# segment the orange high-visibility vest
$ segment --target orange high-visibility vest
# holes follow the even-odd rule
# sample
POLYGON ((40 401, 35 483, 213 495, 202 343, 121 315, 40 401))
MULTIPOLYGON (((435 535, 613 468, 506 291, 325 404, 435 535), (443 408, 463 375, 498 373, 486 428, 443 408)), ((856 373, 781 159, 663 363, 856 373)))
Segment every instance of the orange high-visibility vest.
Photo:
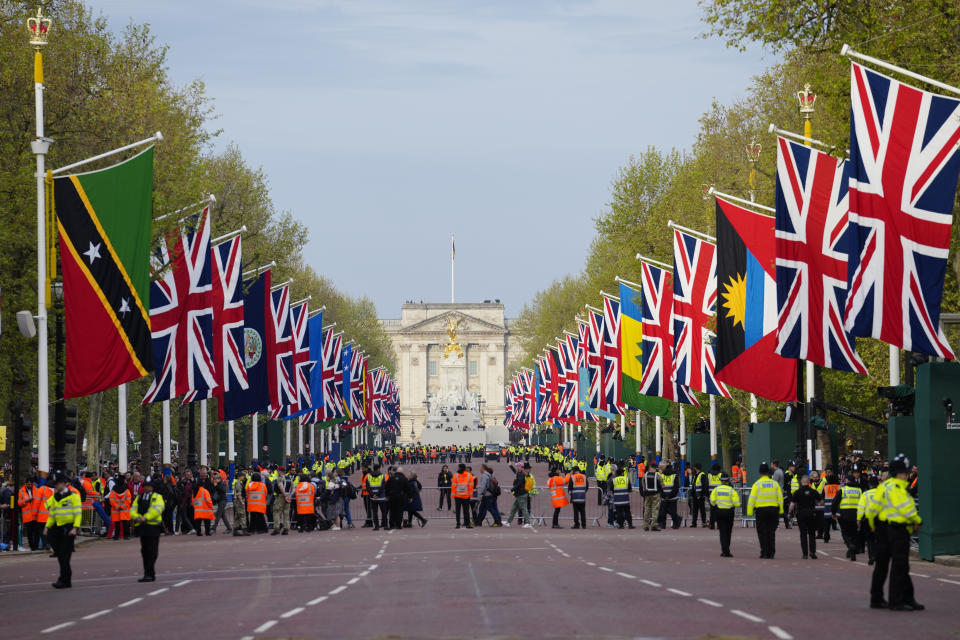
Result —
POLYGON ((824 488, 824 492, 825 498, 832 500, 838 492, 840 487, 838 484, 827 484, 824 488))
POLYGON ((37 522, 45 524, 48 520, 49 516, 49 512, 46 506, 46 502, 54 493, 50 487, 46 486, 41 486, 34 489, 34 501, 37 507, 37 522))
POLYGON ((559 508, 569 505, 566 488, 567 484, 560 475, 555 475, 550 477, 547 483, 551 493, 552 507, 559 508))
POLYGON ((111 519, 119 521, 127 521, 131 520, 130 511, 132 500, 129 490, 124 490, 124 492, 118 494, 116 490, 112 490, 109 495, 109 501, 111 509, 111 519))
POLYGON ((369 490, 367 489, 367 485, 366 481, 368 474, 363 473, 361 479, 361 485, 362 489, 361 494, 363 496, 369 496, 369 490))
POLYGON ((95 499, 99 501, 99 496, 95 491, 93 483, 89 478, 83 478, 82 485, 85 491, 85 497, 82 502, 82 508, 92 508, 92 504, 95 499))
POLYGON ((34 493, 37 489, 29 490, 24 486, 19 489, 17 504, 21 510, 21 519, 23 523, 29 523, 36 520, 38 512, 34 493))
POLYGON ((454 498, 464 498, 469 499, 472 493, 473 475, 469 472, 465 471, 462 473, 457 473, 453 474, 451 492, 454 498))
POLYGON ((200 486, 197 491, 192 502, 194 509, 194 518, 200 520, 213 520, 214 516, 212 500, 209 492, 205 487, 200 486))
MULTIPOLYGON (((312 514, 315 510, 314 506, 316 487, 310 482, 300 482, 295 490, 297 514, 312 514)), ((364 489, 364 494, 368 493, 364 489)))
POLYGON ((266 513, 267 501, 267 490, 264 482, 252 482, 247 485, 246 491, 247 501, 247 511, 250 513, 266 513))

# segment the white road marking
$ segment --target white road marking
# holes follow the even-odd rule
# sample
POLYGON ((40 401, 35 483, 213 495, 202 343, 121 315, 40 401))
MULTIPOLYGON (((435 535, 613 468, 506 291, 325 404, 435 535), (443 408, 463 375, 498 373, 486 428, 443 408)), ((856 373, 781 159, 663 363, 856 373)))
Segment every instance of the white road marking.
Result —
POLYGON ((191 579, 187 579, 179 582, 172 585, 174 587, 178 587, 183 586, 193 581, 191 579))
POLYGON ((147 594, 148 596, 152 596, 160 594, 169 590, 169 588, 165 587, 154 591, 147 594))
POLYGON ((317 598, 316 598, 306 603, 308 606, 312 606, 320 603, 324 601, 329 597, 327 596, 322 596, 317 598))
POLYGON ((667 590, 672 593, 685 597, 689 597, 693 595, 691 593, 676 589, 672 588, 668 588, 667 590))
POLYGON ((635 579, 635 576, 622 572, 617 572, 617 575, 630 579, 635 579))
POLYGON ((112 609, 105 609, 82 617, 83 620, 91 620, 106 614, 112 611, 112 609))
POLYGON ((343 585, 340 586, 330 591, 328 595, 335 595, 340 593, 345 590, 346 590, 347 587, 343 585))
POLYGON ((138 597, 118 605, 118 608, 121 608, 129 606, 139 602, 143 600, 143 598, 142 597, 138 597))
POLYGON ((303 611, 304 611, 304 607, 297 607, 291 610, 284 613, 279 617, 283 618, 289 618, 303 611))
POLYGON ((641 579, 640 581, 650 586, 658 588, 662 586, 661 584, 645 579, 641 579))
POLYGON ((380 553, 375 556, 375 559, 381 559, 383 555, 384 554, 380 553))
POLYGON ((356 584, 359 580, 361 578, 357 577, 355 577, 347 581, 347 584, 350 585, 356 584))
POLYGON ((377 564, 373 564, 369 566, 368 571, 372 571, 375 570, 378 566, 377 564))
POLYGON ((910 572, 910 575, 916 577, 927 578, 931 577, 929 575, 912 572, 910 572))
POLYGON ((782 640, 792 640, 792 636, 781 628, 777 626, 769 626, 769 630, 776 636, 782 640))
POLYGON ((956 585, 960 585, 960 582, 948 579, 942 578, 938 578, 939 581, 956 585))
POLYGON ((42 634, 51 633, 65 628, 75 624, 75 622, 71 621, 52 626, 41 631, 42 634))
POLYGON ((702 598, 698 598, 698 602, 699 601, 710 606, 717 607, 719 607, 718 608, 723 606, 722 604, 708 599, 702 598))
POLYGON ((606 567, 599 567, 601 570, 609 572, 613 572, 613 569, 606 567))
POLYGON ((362 572, 359 575, 358 573, 358 577, 366 577, 368 574, 369 576, 370 570, 362 572))
POLYGON ((261 625, 254 630, 254 633, 262 633, 268 630, 278 622, 275 620, 270 620, 261 625))
POLYGON ((596 564, 592 562, 587 562, 585 563, 589 566, 596 566, 596 564))
POLYGON ((753 622, 759 623, 763 623, 765 621, 761 618, 737 609, 733 609, 729 611, 731 613, 753 622))

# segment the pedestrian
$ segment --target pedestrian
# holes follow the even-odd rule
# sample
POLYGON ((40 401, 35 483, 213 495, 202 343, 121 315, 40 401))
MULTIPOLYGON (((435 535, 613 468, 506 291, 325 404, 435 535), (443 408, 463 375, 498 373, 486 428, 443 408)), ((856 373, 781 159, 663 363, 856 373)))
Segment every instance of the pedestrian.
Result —
MULTIPOLYGON (((851 474, 847 476, 845 484, 835 498, 832 507, 832 518, 838 521, 842 538, 847 548, 846 556, 851 560, 855 562, 859 544, 857 513, 859 503, 862 492, 859 485, 859 478, 851 474)), ((853 468, 857 468, 856 463, 853 468)))
POLYGON ((233 530, 233 536, 243 536, 248 535, 247 530, 246 499, 246 475, 243 467, 237 468, 237 474, 233 483, 233 509, 234 513, 233 530))
POLYGON ((143 485, 144 492, 134 500, 131 510, 131 519, 140 541, 144 574, 137 582, 155 582, 155 564, 158 557, 160 535, 163 531, 162 524, 162 516, 164 509, 164 500, 155 489, 162 484, 159 480, 153 482, 149 475, 143 485))
POLYGON ((735 507, 739 502, 739 497, 737 493, 731 486, 731 477, 725 473, 721 475, 721 485, 712 490, 709 497, 712 513, 716 509, 715 523, 719 531, 722 557, 733 557, 730 551, 730 547, 734 517, 735 507))
POLYGON ((558 467, 552 467, 549 473, 547 485, 551 495, 551 501, 553 509, 552 528, 557 529, 563 528, 559 524, 559 518, 562 508, 569 505, 567 493, 567 487, 568 483, 560 473, 558 467))
POLYGON ((879 485, 879 480, 877 476, 871 476, 866 481, 867 489, 862 492, 857 511, 857 517, 859 528, 858 532, 860 545, 860 552, 866 552, 868 556, 868 566, 875 564, 875 535, 866 519, 866 511, 871 501, 875 499, 874 495, 878 489, 879 485))
POLYGON ((748 499, 747 516, 755 516, 756 520, 755 525, 761 549, 760 559, 773 559, 775 555, 775 538, 778 521, 783 511, 783 495, 779 485, 771 479, 771 469, 766 462, 762 462, 759 467, 760 478, 753 485, 748 499))
POLYGON ((442 511, 444 500, 446 500, 447 506, 447 511, 451 510, 451 489, 453 476, 447 465, 443 465, 438 475, 437 486, 439 489, 439 503, 436 511, 442 511))
POLYGON ((132 497, 126 487, 126 481, 122 477, 115 482, 109 494, 108 499, 111 511, 111 525, 114 531, 112 536, 113 540, 124 539, 129 539, 130 535, 130 511, 132 504, 132 497))
POLYGON ((290 526, 290 506, 292 502, 292 483, 284 473, 282 469, 279 469, 273 483, 274 487, 273 491, 274 495, 273 509, 272 510, 274 523, 271 535, 288 535, 290 526))
POLYGON ((385 480, 381 472, 381 468, 379 464, 374 464, 372 470, 367 474, 365 487, 369 492, 371 503, 371 514, 375 532, 381 528, 389 529, 388 514, 388 504, 385 489, 385 480))
POLYGON ((623 530, 625 522, 629 529, 634 529, 630 504, 631 485, 627 473, 627 465, 620 463, 617 474, 610 482, 610 488, 612 492, 612 500, 616 510, 616 516, 617 526, 623 530))
POLYGON ((417 519, 421 528, 425 526, 428 521, 421 514, 423 508, 421 496, 422 486, 418 478, 416 473, 411 471, 408 479, 410 490, 410 499, 406 508, 407 516, 407 520, 404 526, 408 528, 412 526, 413 518, 417 519))
MULTIPOLYGON (((707 498, 713 493, 708 488, 708 480, 706 474, 704 474, 700 463, 693 464, 693 481, 690 489, 689 496, 691 512, 691 528, 697 528, 698 514, 702 522, 703 526, 707 526, 706 509, 707 498)), ((711 517, 711 526, 715 519, 711 517)))
POLYGON ((452 482, 452 493, 454 501, 455 513, 456 529, 461 528, 461 511, 463 514, 463 526, 466 528, 472 528, 473 515, 470 508, 470 498, 472 494, 473 480, 472 476, 466 469, 466 464, 459 464, 457 473, 453 475, 452 482))
POLYGON ((55 552, 59 566, 59 577, 52 585, 55 589, 72 588, 72 578, 71 560, 75 539, 81 524, 82 501, 78 493, 71 491, 68 485, 68 478, 59 472, 54 478, 54 494, 48 499, 46 504, 49 515, 44 531, 45 536, 55 552))
POLYGON ((588 478, 579 467, 572 475, 569 481, 568 486, 573 512, 574 524, 572 529, 587 529, 586 523, 585 506, 589 485, 588 478))
POLYGON ((312 532, 316 525, 316 487, 309 479, 306 474, 301 474, 295 491, 296 507, 298 523, 298 532, 312 532))
POLYGON ((215 516, 211 532, 216 533, 219 523, 222 521, 225 527, 225 534, 233 533, 231 527, 226 515, 227 495, 226 484, 222 477, 219 473, 212 474, 213 488, 211 495, 214 504, 215 512, 215 516))
POLYGON ((323 483, 324 490, 322 493, 322 505, 325 518, 332 523, 330 529, 336 531, 341 530, 340 522, 342 515, 343 503, 341 485, 338 478, 332 470, 326 473, 323 483))
POLYGON ((391 529, 403 529, 404 514, 412 499, 412 493, 410 488, 410 484, 402 469, 398 469, 389 475, 390 476, 386 483, 386 491, 388 499, 389 509, 389 523, 391 529))
POLYGON ((19 490, 17 498, 17 506, 19 507, 24 536, 27 539, 30 550, 34 551, 38 549, 41 534, 37 517, 39 509, 35 495, 36 490, 32 478, 27 478, 19 490))
MULTIPOLYGON (((514 515, 519 513, 519 517, 524 521, 523 528, 531 528, 529 510, 527 506, 528 502, 529 493, 527 489, 527 478, 529 470, 529 463, 524 463, 515 471, 516 475, 512 487, 511 492, 514 496, 514 500, 508 515, 507 520, 503 524, 507 527, 511 526, 514 515)), ((511 465, 510 469, 515 470, 511 465)))
POLYGON ((925 607, 916 601, 909 568, 910 537, 922 524, 913 497, 909 494, 910 462, 906 455, 900 454, 889 462, 889 478, 880 485, 867 508, 866 516, 877 537, 875 548, 876 557, 871 585, 871 608, 886 608, 897 611, 921 611, 925 607), (889 602, 883 600, 883 592, 889 565, 889 602))
POLYGON ((784 513, 783 520, 785 529, 791 529, 789 503, 790 497, 799 487, 799 481, 795 463, 792 459, 788 464, 788 469, 784 473, 783 493, 784 497, 784 513))
POLYGON ((663 481, 658 469, 658 463, 652 458, 648 464, 642 479, 641 492, 643 499, 643 531, 659 531, 659 510, 663 486, 663 481))
POLYGON ((801 475, 799 481, 799 488, 790 495, 790 508, 797 520, 800 537, 802 555, 803 559, 817 559, 816 550, 816 507, 822 500, 821 495, 810 484, 810 478, 806 475, 801 475))
MULTIPOLYGON (((159 490, 154 490, 159 493, 164 501, 164 510, 162 516, 162 522, 164 530, 164 535, 176 535, 174 516, 174 512, 176 505, 176 487, 172 473, 169 473, 163 477, 161 486, 159 490)), ((135 481, 131 486, 131 495, 132 501, 145 492, 144 484, 142 481, 136 482, 139 474, 134 474, 135 481)))
POLYGON ((211 523, 214 519, 214 515, 212 499, 208 489, 202 483, 198 483, 192 499, 193 518, 197 536, 211 536, 211 523))
MULTIPOLYGON (((704 495, 709 496, 714 489, 722 484, 722 472, 720 464, 718 461, 713 461, 710 472, 707 476, 706 481, 706 488, 704 495)), ((709 523, 709 527, 712 531, 717 523, 711 507, 711 511, 709 523)))
POLYGON ((267 532, 266 514, 269 497, 267 485, 261 479, 261 474, 255 471, 251 476, 251 480, 246 487, 246 502, 249 521, 249 529, 251 533, 263 534, 267 532))
POLYGON ((502 526, 501 515, 498 508, 497 500, 501 492, 499 484, 494 477, 492 469, 486 463, 481 466, 481 474, 477 483, 477 492, 480 499, 480 504, 475 521, 475 526, 481 526, 488 511, 494 519, 492 526, 497 527, 502 526))
POLYGON ((823 518, 820 523, 821 529, 820 534, 825 544, 830 542, 831 530, 838 525, 833 518, 833 503, 838 497, 840 489, 839 481, 835 473, 831 470, 827 469, 824 474, 824 482, 822 491, 824 499, 823 506, 823 518))
POLYGON ((668 462, 665 466, 662 476, 662 492, 660 504, 660 510, 658 519, 660 528, 666 528, 667 515, 671 516, 673 529, 680 529, 681 519, 678 513, 678 506, 680 478, 674 471, 673 465, 668 462))
POLYGON ((176 529, 182 534, 187 534, 192 533, 194 529, 193 514, 193 505, 192 501, 195 493, 196 484, 192 473, 189 469, 184 472, 182 480, 176 485, 178 490, 177 511, 177 520, 180 526, 176 529))
POLYGON ((342 511, 347 523, 347 528, 351 529, 355 528, 352 519, 350 507, 350 502, 357 497, 357 489, 349 481, 346 470, 347 466, 337 471, 338 480, 341 486, 341 490, 343 506, 342 511))

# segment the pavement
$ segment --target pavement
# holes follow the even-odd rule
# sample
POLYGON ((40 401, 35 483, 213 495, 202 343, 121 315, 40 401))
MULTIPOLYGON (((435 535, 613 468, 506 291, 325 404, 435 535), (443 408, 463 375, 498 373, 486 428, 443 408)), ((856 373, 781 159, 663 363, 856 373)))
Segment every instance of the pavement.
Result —
MULTIPOLYGON (((454 529, 453 521, 436 518, 435 504, 425 504, 428 526, 389 532, 359 529, 273 536, 174 536, 161 539, 157 583, 137 584, 141 569, 138 541, 100 541, 82 546, 73 556, 74 589, 52 590, 57 565, 51 558, 23 555, 0 562, 0 615, 7 636, 76 639, 181 631, 209 638, 252 639, 317 637, 432 640, 470 638, 801 638, 823 635, 854 638, 881 633, 886 637, 957 638, 960 627, 955 605, 960 599, 960 570, 926 562, 912 565, 917 596, 927 611, 908 613, 868 609, 871 566, 845 559, 839 537, 818 548, 819 560, 801 560, 797 529, 778 531, 776 560, 760 560, 755 530, 735 526, 731 559, 720 557, 716 532, 700 528, 649 532, 591 527, 586 530, 517 527, 454 529)), ((434 477, 439 466, 419 470, 422 479, 434 477)), ((508 487, 509 473, 498 464, 498 477, 508 487)), ((539 484, 546 484, 542 466, 535 466, 539 484)), ((500 507, 509 506, 510 498, 502 496, 500 507)))

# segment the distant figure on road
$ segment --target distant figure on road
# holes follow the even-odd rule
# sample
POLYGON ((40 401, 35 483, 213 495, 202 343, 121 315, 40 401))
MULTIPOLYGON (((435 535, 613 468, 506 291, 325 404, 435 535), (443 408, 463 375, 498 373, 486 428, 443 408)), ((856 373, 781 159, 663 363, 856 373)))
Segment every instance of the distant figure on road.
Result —
POLYGON ((715 522, 719 530, 722 557, 733 557, 730 550, 735 507, 739 502, 739 497, 736 491, 730 486, 731 482, 730 476, 724 473, 721 477, 721 485, 713 489, 709 497, 711 511, 716 510, 715 522))

